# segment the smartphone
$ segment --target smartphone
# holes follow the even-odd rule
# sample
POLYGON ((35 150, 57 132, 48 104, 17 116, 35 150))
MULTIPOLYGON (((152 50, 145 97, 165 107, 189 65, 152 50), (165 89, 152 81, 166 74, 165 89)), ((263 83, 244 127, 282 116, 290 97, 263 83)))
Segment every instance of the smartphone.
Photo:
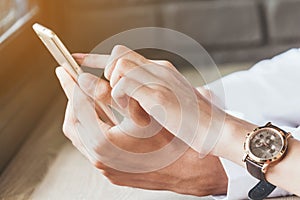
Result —
MULTIPOLYGON (((47 48, 53 56, 58 63, 60 65, 66 69, 72 77, 73 79, 77 81, 77 78, 83 71, 77 63, 64 45, 55 33, 51 30, 37 23, 35 23, 32 27, 33 29, 47 48)), ((108 106, 105 105, 100 102, 96 102, 96 106, 101 108, 101 110, 99 110, 99 117, 104 121, 112 125, 112 124, 116 123, 116 120, 110 118, 107 116, 111 116, 112 111, 110 110, 108 106)))
POLYGON ((44 44, 58 63, 58 64, 66 69, 70 74, 73 78, 75 80, 77 80, 78 75, 83 72, 82 70, 70 53, 61 41, 53 31, 37 23, 35 23, 32 27, 33 29, 44 44))

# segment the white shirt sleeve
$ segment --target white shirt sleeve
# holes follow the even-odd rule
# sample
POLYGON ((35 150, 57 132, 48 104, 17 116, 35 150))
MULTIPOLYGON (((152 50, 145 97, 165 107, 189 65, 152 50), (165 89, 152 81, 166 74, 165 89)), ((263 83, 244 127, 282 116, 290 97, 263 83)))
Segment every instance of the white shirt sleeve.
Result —
MULTIPOLYGON (((292 132, 295 138, 300 139, 300 92, 300 49, 292 49, 269 60, 265 60, 258 63, 249 70, 234 73, 225 77, 206 86, 208 89, 212 90, 215 94, 223 103, 226 110, 232 114, 238 117, 259 125, 263 125, 269 121, 285 130, 292 132), (224 89, 225 96, 221 95, 219 86, 220 80, 224 89)), ((248 192, 258 181, 254 178, 243 168, 225 159, 220 159, 226 172, 229 180, 227 194, 227 199, 247 199, 248 192)), ((281 196, 288 195, 288 193, 278 188, 270 196, 281 196)))

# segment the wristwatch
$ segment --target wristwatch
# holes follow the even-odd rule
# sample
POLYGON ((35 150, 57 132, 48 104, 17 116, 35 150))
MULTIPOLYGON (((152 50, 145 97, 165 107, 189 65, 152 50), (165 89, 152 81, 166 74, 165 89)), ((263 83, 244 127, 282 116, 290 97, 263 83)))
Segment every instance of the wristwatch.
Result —
POLYGON ((288 147, 288 139, 291 138, 291 133, 285 131, 275 126, 269 122, 264 126, 255 128, 253 131, 247 134, 246 139, 244 143, 244 147, 245 153, 243 158, 243 162, 245 162, 249 173, 256 178, 261 181, 251 189, 248 194, 249 198, 255 200, 264 199, 277 187, 266 181, 265 174, 269 166, 275 164, 281 160, 286 154, 288 147))

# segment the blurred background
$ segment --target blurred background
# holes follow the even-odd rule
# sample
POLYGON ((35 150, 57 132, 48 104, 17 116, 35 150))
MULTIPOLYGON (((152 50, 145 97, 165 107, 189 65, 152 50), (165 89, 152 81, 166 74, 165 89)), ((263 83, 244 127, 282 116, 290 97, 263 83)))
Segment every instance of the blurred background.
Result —
MULTIPOLYGON (((300 35, 300 0, 122 0, 53 0, 49 1, 37 0, 0 0, 0 171, 1 175, 0 184, 0 197, 6 195, 24 194, 24 191, 33 191, 36 183, 40 181, 47 171, 49 164, 55 158, 66 141, 62 135, 61 128, 66 100, 62 93, 54 74, 56 63, 31 29, 33 23, 38 22, 50 28, 56 32, 71 52, 89 52, 99 43, 105 39, 122 31, 139 27, 164 27, 176 30, 186 34, 202 44, 212 57, 223 75, 239 70, 245 70, 259 60, 273 56, 290 48, 299 47, 300 35), (17 187, 18 178, 12 176, 28 174, 23 181, 26 185, 19 183, 17 187), (18 164, 22 166, 21 170, 14 166, 18 164), (47 166, 41 171, 40 166, 47 166), (29 182, 33 182, 29 188, 29 182)), ((171 53, 142 50, 143 54, 150 58, 168 59, 184 72, 191 75, 186 63, 182 62, 171 53)), ((173 41, 180 46, 184 44, 179 41, 173 41)))

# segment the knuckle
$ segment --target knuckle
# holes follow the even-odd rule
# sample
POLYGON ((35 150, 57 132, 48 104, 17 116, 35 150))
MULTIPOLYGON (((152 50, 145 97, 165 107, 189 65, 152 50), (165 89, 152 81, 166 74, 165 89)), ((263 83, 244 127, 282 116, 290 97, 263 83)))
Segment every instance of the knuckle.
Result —
POLYGON ((155 91, 157 92, 154 92, 153 96, 157 103, 160 104, 165 104, 167 100, 166 94, 160 91, 155 91))
POLYGON ((119 70, 118 71, 122 69, 122 67, 123 67, 128 63, 127 59, 126 59, 122 57, 118 59, 116 63, 115 70, 119 70))
MULTIPOLYGON (((97 161, 92 164, 98 169, 104 170, 107 169, 107 165, 106 167, 102 162, 98 161, 97 161)), ((104 173, 108 173, 105 171, 102 173, 106 176, 104 173)))
POLYGON ((115 45, 112 50, 112 54, 116 54, 117 55, 124 52, 126 50, 128 50, 127 47, 126 47, 123 45, 115 45))
POLYGON ((109 180, 112 184, 117 185, 118 185, 118 181, 115 179, 108 177, 109 180))
POLYGON ((95 97, 95 99, 100 100, 102 100, 106 98, 110 93, 110 86, 108 82, 99 81, 97 85, 97 87, 94 93, 95 97))
POLYGON ((125 184, 119 180, 115 178, 110 177, 108 178, 111 183, 115 185, 122 186, 126 186, 126 184, 125 184))
POLYGON ((121 77, 122 77, 133 68, 131 67, 130 66, 131 61, 125 58, 119 58, 117 62, 114 70, 115 76, 116 74, 121 77))
POLYGON ((169 67, 173 67, 173 65, 170 61, 164 60, 162 62, 163 65, 169 67))
MULTIPOLYGON (((103 170, 102 173, 105 177, 110 178, 111 176, 111 174, 107 171, 103 170)), ((99 168, 98 167, 98 169, 99 169, 99 168)))

